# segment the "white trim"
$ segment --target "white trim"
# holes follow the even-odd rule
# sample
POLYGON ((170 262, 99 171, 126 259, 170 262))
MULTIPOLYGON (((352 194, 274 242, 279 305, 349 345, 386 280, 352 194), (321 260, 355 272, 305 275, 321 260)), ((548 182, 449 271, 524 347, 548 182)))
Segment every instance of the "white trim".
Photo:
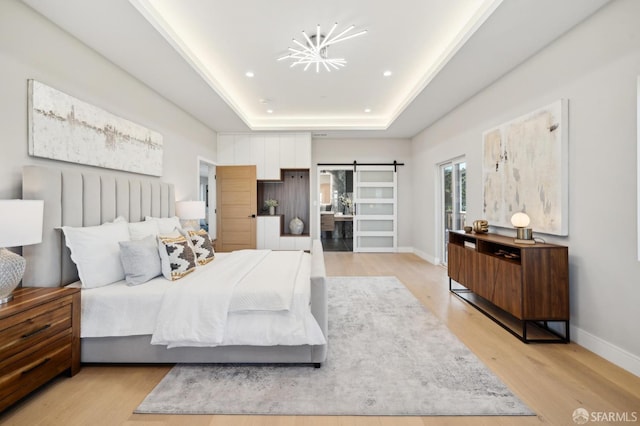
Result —
POLYGON ((590 333, 575 326, 570 326, 570 332, 574 342, 609 361, 614 364, 640 377, 640 357, 625 350, 590 333))
POLYGON ((205 157, 197 155, 196 162, 197 160, 197 192, 196 192, 198 200, 200 196, 200 167, 201 163, 206 163, 210 170, 208 178, 209 194, 207 216, 207 220, 209 225, 209 229, 208 233, 212 239, 216 239, 217 235, 216 209, 216 201, 215 197, 216 193, 216 181, 211 182, 211 168, 214 168, 214 176, 215 174, 215 168, 217 167, 217 163, 205 157), (210 195, 213 194, 213 197, 210 195))
POLYGON ((637 131, 637 166, 636 170, 637 182, 636 188, 637 198, 637 212, 636 210, 637 218, 637 257, 640 262, 640 75, 637 81, 637 119, 636 123, 637 131))
POLYGON ((438 267, 441 263, 441 259, 437 257, 435 257, 429 254, 418 249, 413 248, 413 253, 422 259, 438 267))
MULTIPOLYGON (((316 167, 315 194, 315 202, 310 207, 310 216, 312 211, 315 211, 316 220, 315 221, 316 234, 318 239, 322 239, 320 211, 321 207, 319 195, 320 191, 320 176, 322 171, 329 170, 333 171, 335 170, 339 171, 341 170, 348 171, 354 168, 351 166, 335 166, 337 165, 318 166, 317 164, 313 166, 316 167)), ((355 173, 354 178, 355 180, 355 173)), ((355 185, 354 188, 355 191, 355 185)))
MULTIPOLYGON (((445 240, 445 236, 444 232, 445 226, 444 208, 445 202, 445 192, 443 186, 444 181, 443 177, 443 167, 451 165, 452 171, 452 184, 455 188, 456 177, 454 172, 456 164, 465 164, 466 169, 466 154, 462 154, 436 164, 436 192, 438 195, 438 202, 434 203, 436 211, 436 227, 435 231, 436 241, 436 251, 439 255, 440 264, 444 264, 445 252, 447 249, 444 244, 445 240)), ((452 205, 456 204, 455 195, 452 201, 452 205)), ((456 193, 454 192, 452 187, 452 194, 456 193)))

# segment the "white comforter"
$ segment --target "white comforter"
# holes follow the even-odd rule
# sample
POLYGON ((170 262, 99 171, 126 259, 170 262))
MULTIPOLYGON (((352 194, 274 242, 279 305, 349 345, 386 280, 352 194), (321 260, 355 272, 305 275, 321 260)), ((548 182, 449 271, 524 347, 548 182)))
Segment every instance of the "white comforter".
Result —
POLYGON ((300 252, 241 251, 229 254, 217 254, 214 261, 175 283, 159 277, 140 286, 130 287, 123 283, 83 291, 82 306, 82 337, 96 337, 153 334, 152 342, 169 346, 276 345, 325 344, 326 340, 309 309, 310 292, 309 287, 310 255, 300 252), (268 285, 269 277, 274 277, 272 285, 268 285))
POLYGON ((182 285, 173 286, 165 293, 151 341, 152 344, 166 345, 170 348, 181 346, 215 346, 222 343, 234 290, 241 280, 247 290, 242 293, 243 297, 234 299, 234 311, 247 310, 289 310, 302 252, 272 252, 268 250, 242 250, 234 252, 219 263, 213 262, 205 268, 207 272, 197 280, 192 280, 182 285), (263 261, 270 253, 269 262, 263 261), (286 270, 285 274, 272 273, 286 270))

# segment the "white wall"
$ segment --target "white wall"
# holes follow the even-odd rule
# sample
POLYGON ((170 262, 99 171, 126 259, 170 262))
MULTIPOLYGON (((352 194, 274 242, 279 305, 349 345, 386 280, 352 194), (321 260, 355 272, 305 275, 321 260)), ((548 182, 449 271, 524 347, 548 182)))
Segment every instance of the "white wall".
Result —
MULTIPOLYGON (((413 243, 413 233, 412 224, 413 220, 412 193, 412 172, 411 141, 407 139, 312 139, 311 201, 313 208, 312 212, 317 211, 318 205, 317 163, 351 163, 355 161, 362 163, 391 163, 395 161, 406 164, 398 168, 397 184, 398 188, 398 250, 409 250, 413 243)), ((313 238, 317 238, 317 222, 319 218, 317 214, 311 214, 311 230, 313 238)))
POLYGON ((436 196, 436 163, 465 153, 468 167, 468 219, 482 218, 481 157, 483 131, 561 98, 569 99, 569 164, 569 238, 543 236, 549 241, 569 246, 572 339, 640 376, 640 335, 637 328, 640 323, 640 263, 637 259, 637 212, 636 128, 637 78, 640 73, 640 1, 620 0, 612 3, 489 87, 412 139, 415 210, 423 213, 423 218, 414 221, 415 232, 414 245, 421 250, 436 257, 435 212, 431 205, 436 196))
POLYGON ((21 198, 21 166, 28 164, 39 164, 55 167, 89 169, 97 173, 123 173, 67 163, 29 157, 27 153, 28 140, 27 131, 27 79, 35 79, 124 118, 155 130, 163 135, 164 148, 163 181, 174 183, 176 187, 176 200, 197 199, 198 155, 215 160, 216 156, 216 133, 89 48, 17 0, 1 0, 0 8, 0 199, 21 198))

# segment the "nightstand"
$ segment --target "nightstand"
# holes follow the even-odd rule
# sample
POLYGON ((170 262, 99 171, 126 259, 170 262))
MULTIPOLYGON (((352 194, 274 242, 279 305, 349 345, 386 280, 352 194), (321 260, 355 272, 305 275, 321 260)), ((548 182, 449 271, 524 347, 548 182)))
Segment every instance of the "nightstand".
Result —
POLYGON ((80 289, 64 288, 19 288, 14 291, 14 300, 0 306, 0 412, 64 371, 70 376, 75 375, 80 369, 80 289))

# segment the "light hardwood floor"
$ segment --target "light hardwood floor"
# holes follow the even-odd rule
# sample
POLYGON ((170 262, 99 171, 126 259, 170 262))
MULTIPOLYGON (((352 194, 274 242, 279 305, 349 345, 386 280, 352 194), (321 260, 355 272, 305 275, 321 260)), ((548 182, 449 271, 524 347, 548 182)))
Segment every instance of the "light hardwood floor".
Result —
POLYGON ((640 378, 619 368, 575 344, 561 344, 547 345, 522 343, 469 305, 449 293, 446 270, 428 263, 411 254, 375 254, 325 253, 328 275, 346 275, 361 276, 396 275, 416 297, 444 323, 538 415, 527 417, 339 417, 249 416, 207 416, 133 415, 132 411, 172 367, 168 366, 86 366, 72 379, 62 376, 0 415, 0 424, 15 425, 178 425, 303 426, 390 425, 410 426, 433 425, 531 425, 535 424, 572 425, 572 412, 582 406, 590 412, 635 413, 640 418, 640 378))

